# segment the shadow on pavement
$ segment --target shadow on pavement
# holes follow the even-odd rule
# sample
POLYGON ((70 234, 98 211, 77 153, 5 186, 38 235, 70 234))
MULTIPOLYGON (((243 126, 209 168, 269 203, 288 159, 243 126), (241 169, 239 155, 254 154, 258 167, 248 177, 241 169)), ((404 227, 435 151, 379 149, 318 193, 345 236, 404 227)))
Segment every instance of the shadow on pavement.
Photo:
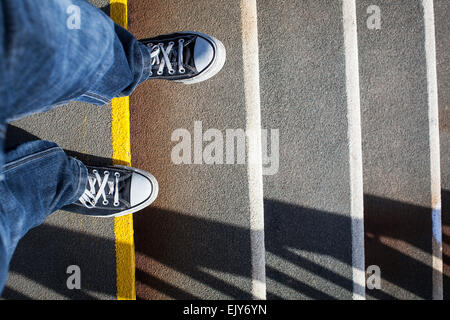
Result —
POLYGON ((308 274, 318 275, 341 288, 351 297, 353 283, 350 274, 343 276, 334 271, 333 264, 336 259, 346 265, 351 265, 352 258, 351 247, 351 220, 345 216, 293 205, 273 200, 264 199, 265 227, 265 238, 266 250, 270 255, 267 260, 266 275, 274 284, 268 286, 267 299, 274 299, 278 296, 292 299, 299 298, 292 295, 287 296, 283 291, 283 286, 288 287, 299 295, 313 299, 334 299, 328 290, 321 290, 315 288, 306 281, 308 274), (325 269, 319 264, 313 260, 310 254, 316 254, 329 255, 329 269, 325 269), (279 265, 284 265, 283 270, 289 271, 290 276, 280 271, 279 265), (294 270, 287 264, 295 265, 298 270, 294 270), (293 251, 302 251, 301 256, 293 251))
POLYGON ((10 271, 20 275, 28 280, 23 292, 18 292, 7 285, 2 295, 4 299, 29 299, 27 293, 32 292, 34 297, 39 296, 39 288, 43 287, 65 298, 87 300, 96 299, 95 293, 99 293, 114 297, 116 296, 116 273, 114 241, 49 225, 45 224, 29 231, 19 244, 11 262, 10 271), (69 290, 66 283, 69 276, 66 272, 68 265, 79 265, 81 272, 81 290, 69 290))
MULTIPOLYGON (((147 270, 138 270, 136 274, 138 298, 145 299, 159 298, 161 294, 177 299, 187 299, 194 298, 191 294, 169 285, 162 279, 156 278, 151 270, 156 270, 155 261, 211 287, 233 298, 249 298, 247 293, 236 287, 212 277, 201 270, 210 269, 247 278, 251 277, 249 264, 241 258, 250 255, 250 247, 236 251, 235 241, 249 238, 249 230, 237 227, 188 216, 175 212, 150 207, 134 217, 136 249, 137 254, 142 256, 139 264, 147 270), (223 248, 219 253, 212 249, 223 248)), ((430 261, 426 259, 431 251, 431 218, 429 209, 366 195, 366 213, 373 216, 365 218, 373 224, 366 227, 366 265, 375 264, 380 266, 383 278, 400 288, 425 299, 431 299, 431 272, 430 261), (425 255, 425 259, 416 259, 401 248, 403 243, 409 244, 420 254, 425 255), (388 239, 402 250, 394 250, 381 239, 388 239)), ((350 219, 331 213, 304 208, 266 199, 265 204, 266 251, 311 273, 315 274, 340 287, 351 290, 352 282, 350 278, 338 274, 331 265, 326 269, 313 261, 292 253, 292 249, 331 256, 342 263, 350 264, 351 253, 346 246, 339 245, 337 241, 349 243, 351 235, 348 231, 350 227, 350 219)), ((286 275, 276 268, 266 266, 267 278, 278 284, 289 287, 300 295, 315 299, 334 299, 330 295, 313 287, 299 276, 295 277, 286 275)), ((368 292, 372 298, 393 299, 391 295, 381 290, 368 292)), ((270 291, 269 287, 268 298, 276 299, 281 297, 283 293, 270 291)), ((449 279, 447 274, 444 280, 447 284, 449 279)))
MULTIPOLYGON (((237 275, 247 278, 251 277, 249 264, 246 258, 250 256, 250 247, 237 250, 233 245, 237 239, 249 241, 249 230, 232 226, 190 217, 179 213, 153 208, 149 208, 135 216, 136 248, 137 253, 158 262, 163 264, 211 288, 231 297, 240 299, 251 298, 248 293, 203 271, 205 269, 237 275), (214 250, 223 248, 219 253, 214 250)), ((107 247, 114 248, 114 241, 104 239, 47 225, 43 225, 30 231, 20 243, 11 264, 11 271, 20 274, 38 284, 72 299, 95 299, 89 292, 99 292, 115 296, 115 288, 109 285, 115 283, 115 261, 111 261, 111 253, 103 249, 107 247), (83 276, 82 291, 66 289, 67 261, 80 266, 83 276), (68 245, 76 243, 76 248, 68 245)), ((293 254, 288 248, 295 248, 315 253, 329 254, 341 261, 348 261, 347 252, 330 250, 337 247, 327 241, 329 234, 316 235, 312 241, 307 239, 314 234, 299 234, 298 224, 320 223, 325 221, 331 225, 335 223, 336 230, 345 225, 345 219, 332 214, 321 212, 314 212, 297 207, 271 202, 271 207, 278 206, 284 213, 273 228, 269 226, 266 230, 266 249, 279 257, 349 290, 353 284, 351 280, 336 273, 330 265, 327 270, 311 261, 293 254), (307 218, 302 212, 312 216, 307 218), (297 217, 293 222, 292 215, 297 217)), ((424 298, 429 298, 429 280, 415 279, 420 282, 424 282, 424 288, 411 287, 416 281, 404 281, 400 278, 391 279, 390 263, 400 263, 405 267, 410 279, 416 275, 431 273, 428 266, 398 251, 388 249, 372 237, 367 244, 372 253, 367 263, 371 263, 378 253, 388 252, 389 256, 378 261, 385 279, 424 298)), ((137 298, 151 298, 156 291, 174 299, 195 299, 200 298, 138 268, 136 275, 138 286, 137 298)), ((267 277, 277 283, 287 286, 300 294, 313 299, 332 299, 334 298, 302 281, 301 277, 295 278, 284 274, 275 267, 267 267, 267 277)), ((27 299, 26 292, 18 292, 6 287, 2 298, 11 299, 27 299)), ((378 294, 371 292, 372 297, 384 299, 393 298, 379 290, 378 294)), ((268 291, 268 299, 281 298, 278 293, 268 291)), ((448 283, 448 274, 444 279, 448 283)), ((392 274, 398 275, 395 269, 392 274)))
POLYGON ((443 282, 444 300, 450 300, 450 190, 441 190, 442 200, 442 226, 443 232, 442 236, 443 240, 443 282))
MULTIPOLYGON (((432 299, 432 293, 432 239, 432 224, 430 208, 422 207, 372 196, 366 195, 364 199, 365 213, 365 235, 366 266, 377 265, 381 268, 383 279, 406 291, 402 294, 412 293, 423 299, 432 299)), ((377 299, 390 299, 385 290, 367 290, 368 295, 377 299)), ((391 291, 400 291, 391 287, 391 291)))
MULTIPOLYGON (((229 297, 250 300, 249 288, 242 288, 220 279, 205 270, 251 279, 250 250, 250 230, 243 228, 153 207, 149 207, 134 216, 136 253, 140 268, 136 270, 137 290, 138 299, 158 298, 163 296, 175 299, 198 299, 195 294, 155 275, 156 263, 167 267, 229 297)), ((114 241, 50 225, 44 224, 30 231, 19 244, 12 261, 10 270, 69 299, 95 299, 94 292, 115 296, 115 259, 110 259, 114 252, 114 241), (66 286, 68 261, 81 267, 82 273, 82 290, 68 290, 66 286)), ((371 196, 365 195, 366 266, 373 264, 380 265, 383 279, 401 289, 426 299, 431 299, 431 270, 429 262, 431 249, 431 209, 371 196)), ((316 262, 294 253, 292 249, 315 254, 327 255, 344 264, 350 265, 351 220, 344 216, 265 199, 265 225, 266 251, 275 256, 282 262, 287 262, 318 276, 335 285, 348 291, 352 289, 352 280, 333 269, 334 265, 329 265, 326 269, 316 262)), ((287 275, 273 265, 268 265, 266 269, 267 277, 271 282, 287 287, 302 296, 314 299, 334 299, 334 297, 306 282, 300 275, 287 275)), ((450 226, 449 207, 450 191, 442 190, 443 203, 444 287, 447 293, 450 288, 450 226)), ((7 148, 18 144, 39 138, 11 125, 8 129, 7 148)), ((111 164, 113 160, 67 151, 71 155, 91 164, 111 164)), ((5 287, 3 299, 28 299, 28 293, 5 287)), ((379 299, 394 299, 384 290, 367 290, 368 296, 379 299)), ((268 287, 268 299, 282 299, 284 294, 275 287, 268 287)), ((37 288, 25 288, 33 291, 37 288)))

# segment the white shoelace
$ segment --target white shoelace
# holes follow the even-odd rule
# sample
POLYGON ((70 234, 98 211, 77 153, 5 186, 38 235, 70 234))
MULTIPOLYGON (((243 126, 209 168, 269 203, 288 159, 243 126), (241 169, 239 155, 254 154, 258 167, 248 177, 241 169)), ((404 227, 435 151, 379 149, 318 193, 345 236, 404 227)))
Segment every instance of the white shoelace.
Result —
MULTIPOLYGON (((162 75, 166 66, 170 75, 176 74, 168 55, 172 52, 176 42, 171 41, 165 49, 163 43, 159 43, 155 45, 151 43, 147 45, 151 50, 152 66, 158 66, 157 75, 162 75)), ((184 74, 186 70, 183 66, 183 56, 184 40, 179 38, 178 43, 178 51, 177 53, 178 59, 177 63, 178 67, 178 71, 180 74, 184 74)), ((150 76, 154 75, 150 71, 150 76)))
POLYGON ((104 171, 103 180, 102 178, 97 170, 93 170, 92 172, 95 176, 88 176, 89 189, 86 189, 84 193, 79 200, 84 206, 90 209, 95 208, 98 202, 101 197, 103 198, 103 205, 106 206, 109 204, 106 194, 106 185, 109 189, 108 195, 114 195, 114 206, 119 206, 119 181, 120 173, 116 172, 114 181, 108 181, 110 175, 110 171, 104 171))

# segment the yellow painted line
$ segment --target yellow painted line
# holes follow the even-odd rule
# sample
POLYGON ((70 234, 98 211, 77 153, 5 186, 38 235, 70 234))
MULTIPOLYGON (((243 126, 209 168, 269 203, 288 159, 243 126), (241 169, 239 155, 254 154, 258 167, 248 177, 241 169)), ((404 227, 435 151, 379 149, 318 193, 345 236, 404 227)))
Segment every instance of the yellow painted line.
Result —
MULTIPOLYGON (((115 218, 115 238, 116 260, 117 286, 117 300, 136 300, 135 285, 135 252, 134 241, 133 218, 131 214, 121 217, 115 218)), ((129 97, 121 97, 112 100, 112 136, 113 158, 115 164, 131 165, 130 132, 130 124, 129 101, 129 97)), ((110 0, 110 15, 113 20, 125 28, 127 27, 127 0, 110 0)))

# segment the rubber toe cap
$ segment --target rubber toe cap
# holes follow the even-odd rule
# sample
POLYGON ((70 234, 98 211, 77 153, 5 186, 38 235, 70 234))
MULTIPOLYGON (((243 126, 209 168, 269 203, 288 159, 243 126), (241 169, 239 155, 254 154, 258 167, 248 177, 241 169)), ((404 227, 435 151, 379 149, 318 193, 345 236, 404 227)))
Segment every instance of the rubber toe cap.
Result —
POLYGON ((197 37, 194 49, 194 60, 195 66, 198 72, 202 71, 210 65, 214 58, 214 49, 211 43, 208 41, 200 37, 197 37))
POLYGON ((150 180, 144 176, 138 173, 133 173, 132 176, 130 191, 130 203, 132 207, 140 204, 148 200, 153 192, 153 186, 150 180))

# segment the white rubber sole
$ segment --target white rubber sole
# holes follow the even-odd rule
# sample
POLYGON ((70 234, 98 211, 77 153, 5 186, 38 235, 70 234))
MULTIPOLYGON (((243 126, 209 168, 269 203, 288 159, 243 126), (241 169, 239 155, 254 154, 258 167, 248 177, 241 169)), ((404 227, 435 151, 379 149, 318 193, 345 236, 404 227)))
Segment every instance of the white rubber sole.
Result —
POLYGON ((226 51, 225 47, 221 41, 211 36, 202 33, 191 31, 185 32, 177 32, 183 34, 194 34, 202 37, 208 40, 213 44, 215 52, 215 56, 213 62, 202 72, 198 75, 188 79, 178 80, 174 80, 172 81, 187 84, 194 84, 202 82, 207 80, 211 78, 217 74, 223 67, 225 63, 226 59, 226 51))

